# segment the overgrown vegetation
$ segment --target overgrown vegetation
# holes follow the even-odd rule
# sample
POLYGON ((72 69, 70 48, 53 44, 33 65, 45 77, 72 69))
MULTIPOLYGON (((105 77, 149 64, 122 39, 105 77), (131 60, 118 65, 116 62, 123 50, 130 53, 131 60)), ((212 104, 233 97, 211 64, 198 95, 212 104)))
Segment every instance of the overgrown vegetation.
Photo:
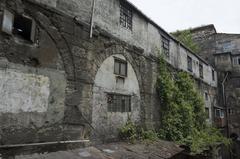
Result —
POLYGON ((195 53, 197 53, 201 50, 200 49, 199 45, 195 42, 194 42, 192 34, 189 28, 188 30, 178 31, 171 33, 171 34, 175 37, 181 42, 195 53))
POLYGON ((223 144, 226 146, 230 146, 230 141, 226 138, 215 128, 211 126, 206 123, 206 115, 204 111, 204 102, 201 95, 197 89, 192 78, 188 74, 184 72, 176 72, 174 73, 167 67, 164 59, 160 58, 159 76, 157 82, 157 88, 161 104, 162 125, 161 129, 156 132, 154 131, 145 131, 129 121, 120 131, 120 136, 124 139, 132 141, 137 140, 143 140, 147 139, 154 140, 161 139, 175 142, 179 144, 187 146, 191 149, 191 153, 196 154, 201 154, 207 150, 214 150, 219 144, 223 144))
POLYGON ((129 120, 128 120, 126 124, 120 129, 119 133, 119 137, 124 140, 127 140, 133 143, 137 140, 140 141, 148 140, 151 141, 155 141, 159 139, 158 137, 158 133, 152 130, 145 130, 139 126, 135 125, 134 123, 129 120))

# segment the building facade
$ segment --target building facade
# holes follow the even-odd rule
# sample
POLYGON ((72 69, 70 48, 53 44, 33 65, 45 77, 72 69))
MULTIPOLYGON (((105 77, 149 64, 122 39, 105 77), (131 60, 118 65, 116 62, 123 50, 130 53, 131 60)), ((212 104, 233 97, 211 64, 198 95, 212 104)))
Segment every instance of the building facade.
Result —
POLYGON ((159 52, 164 54, 166 60, 174 69, 185 71, 192 75, 204 98, 209 116, 209 123, 213 122, 213 108, 217 106, 217 87, 218 82, 216 70, 205 60, 192 52, 150 19, 129 2, 121 0, 100 0, 96 1, 90 0, 40 0, 1 0, 0 5, 0 20, 1 24, 0 41, 0 96, 1 100, 0 107, 0 145, 86 139, 105 141, 115 139, 119 128, 125 124, 129 119, 147 128, 156 129, 161 126, 160 105, 155 86, 158 75, 158 62, 159 52))

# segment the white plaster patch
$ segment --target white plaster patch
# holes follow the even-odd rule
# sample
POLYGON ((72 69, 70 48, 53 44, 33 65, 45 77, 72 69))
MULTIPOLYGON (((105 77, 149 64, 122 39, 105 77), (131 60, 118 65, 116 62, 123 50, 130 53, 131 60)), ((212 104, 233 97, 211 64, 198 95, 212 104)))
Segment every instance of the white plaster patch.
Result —
POLYGON ((49 78, 41 75, 29 74, 13 71, 15 70, 0 70, 0 112, 3 113, 9 113, 32 112, 46 112, 48 107, 48 99, 50 92, 50 83, 49 78))
POLYGON ((91 154, 89 152, 85 151, 84 152, 80 152, 79 155, 79 156, 84 157, 91 157, 91 154))

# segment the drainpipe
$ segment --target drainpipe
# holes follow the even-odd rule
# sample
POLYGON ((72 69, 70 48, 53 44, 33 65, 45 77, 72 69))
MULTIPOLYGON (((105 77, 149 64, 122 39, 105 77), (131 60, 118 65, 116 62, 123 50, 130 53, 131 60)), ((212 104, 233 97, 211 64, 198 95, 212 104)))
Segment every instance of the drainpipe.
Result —
POLYGON ((229 137, 229 123, 228 114, 228 110, 226 102, 225 89, 225 83, 228 77, 229 73, 227 71, 227 74, 226 74, 224 79, 222 83, 222 91, 223 99, 223 103, 226 109, 226 120, 227 124, 226 122, 227 126, 226 124, 227 130, 227 137, 229 137))
POLYGON ((93 30, 94 16, 95 4, 95 0, 93 0, 92 9, 91 21, 90 28, 90 37, 91 39, 93 34, 93 30))

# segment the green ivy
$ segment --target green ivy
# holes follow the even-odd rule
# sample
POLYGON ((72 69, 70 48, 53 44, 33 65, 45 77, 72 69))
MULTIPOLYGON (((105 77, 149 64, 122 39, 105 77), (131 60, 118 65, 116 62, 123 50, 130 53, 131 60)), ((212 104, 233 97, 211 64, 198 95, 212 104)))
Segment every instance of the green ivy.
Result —
POLYGON ((160 137, 163 139, 176 142, 182 144, 186 145, 190 147, 192 153, 200 154, 209 149, 210 147, 213 148, 217 146, 216 144, 222 143, 226 145, 230 144, 229 140, 222 136, 220 132, 216 129, 206 124, 206 116, 204 110, 204 102, 202 97, 196 87, 193 80, 190 75, 185 72, 178 72, 172 73, 173 71, 169 70, 167 65, 164 59, 160 57, 159 76, 157 82, 157 88, 159 96, 161 102, 162 126, 159 132, 160 137))

